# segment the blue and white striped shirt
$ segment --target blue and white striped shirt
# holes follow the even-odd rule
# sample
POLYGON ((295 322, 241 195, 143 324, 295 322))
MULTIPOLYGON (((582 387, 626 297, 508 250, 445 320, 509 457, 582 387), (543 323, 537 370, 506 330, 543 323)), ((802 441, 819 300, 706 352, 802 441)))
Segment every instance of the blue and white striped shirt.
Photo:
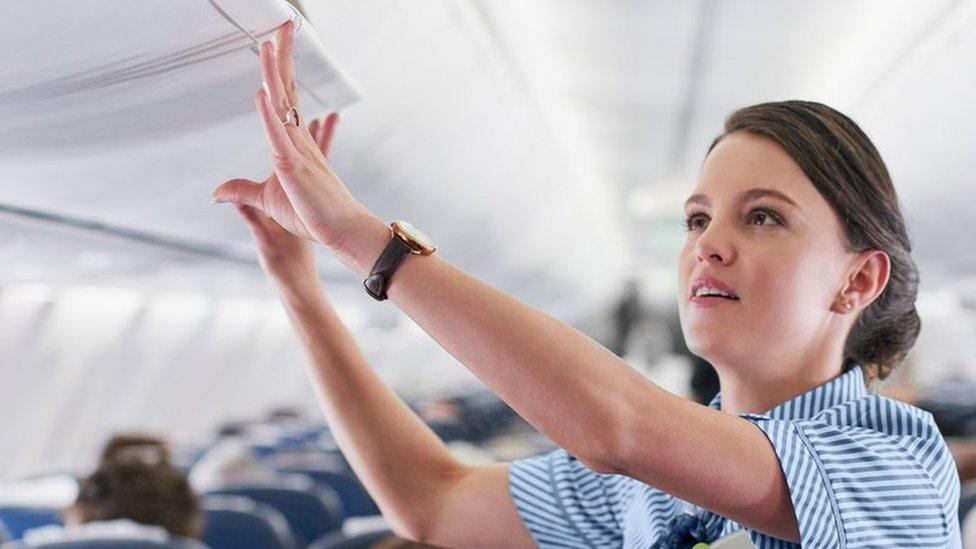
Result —
MULTIPOLYGON (((912 406, 868 393, 860 367, 854 369, 763 414, 742 414, 743 418, 755 423, 769 438, 784 470, 798 522, 803 548, 902 547, 960 547, 957 513, 960 485, 953 459, 930 414, 912 406)), ((693 532, 698 539, 713 541, 744 528, 739 524, 706 510, 692 507, 678 498, 627 476, 596 474, 562 449, 548 454, 513 462, 509 478, 510 490, 521 520, 541 547, 601 548, 606 547, 647 548, 657 539, 672 518, 690 508, 696 509, 702 521, 693 532)), ((750 531, 753 542, 760 548, 786 548, 798 545, 750 531)), ((720 395, 709 406, 720 410, 720 395)))

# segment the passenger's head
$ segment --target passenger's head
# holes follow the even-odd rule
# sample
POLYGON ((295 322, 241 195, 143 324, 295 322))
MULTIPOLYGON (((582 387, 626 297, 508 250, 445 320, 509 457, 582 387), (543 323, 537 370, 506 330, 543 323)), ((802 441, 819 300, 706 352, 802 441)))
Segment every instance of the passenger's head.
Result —
POLYGON ((765 369, 824 357, 819 354, 835 349, 845 369, 857 363, 881 379, 907 354, 919 333, 920 322, 914 306, 919 281, 905 224, 888 171, 874 145, 853 121, 830 107, 814 102, 788 101, 751 106, 735 112, 727 119, 724 131, 713 143, 703 164, 698 185, 685 207, 688 236, 682 252, 679 282, 682 326, 689 349, 719 367, 725 363, 756 364, 765 369), (729 286, 737 299, 711 299, 712 303, 692 302, 694 283, 701 277, 713 277, 729 286))
POLYGON ((169 463, 171 459, 170 453, 165 443, 160 439, 152 436, 140 434, 122 434, 113 436, 104 446, 100 461, 103 463, 115 461, 139 461, 150 464, 157 463, 169 463))
POLYGON ((97 470, 82 481, 76 503, 67 511, 68 522, 79 524, 96 521, 127 519, 148 525, 163 526, 172 536, 187 537, 199 537, 201 521, 197 498, 190 488, 185 476, 167 464, 148 464, 137 460, 125 461, 109 461, 101 464, 97 470))

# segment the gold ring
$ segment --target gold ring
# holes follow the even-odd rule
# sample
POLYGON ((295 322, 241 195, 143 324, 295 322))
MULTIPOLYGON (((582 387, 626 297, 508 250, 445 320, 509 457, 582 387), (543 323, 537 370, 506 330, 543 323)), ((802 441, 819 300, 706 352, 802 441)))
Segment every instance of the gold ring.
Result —
POLYGON ((299 114, 297 109, 293 107, 289 107, 285 118, 282 122, 285 126, 291 125, 296 127, 300 127, 300 121, 299 114))

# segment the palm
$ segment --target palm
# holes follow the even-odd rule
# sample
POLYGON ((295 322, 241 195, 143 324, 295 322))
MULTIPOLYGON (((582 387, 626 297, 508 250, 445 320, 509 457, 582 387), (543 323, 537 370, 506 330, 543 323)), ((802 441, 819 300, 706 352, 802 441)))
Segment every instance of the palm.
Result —
POLYGON ((280 225, 289 232, 299 237, 310 240, 314 240, 314 236, 307 229, 290 202, 276 174, 272 172, 268 179, 263 182, 259 208, 280 225))
MULTIPOLYGON (((261 183, 242 179, 235 179, 222 184, 215 193, 215 197, 220 197, 222 201, 229 201, 250 205, 258 209, 292 234, 305 239, 314 241, 315 237, 299 216, 280 181, 276 172, 273 172, 261 183)), ((322 153, 323 157, 327 157, 338 116, 333 113, 324 120, 314 120, 308 124, 308 129, 313 143, 322 153)))

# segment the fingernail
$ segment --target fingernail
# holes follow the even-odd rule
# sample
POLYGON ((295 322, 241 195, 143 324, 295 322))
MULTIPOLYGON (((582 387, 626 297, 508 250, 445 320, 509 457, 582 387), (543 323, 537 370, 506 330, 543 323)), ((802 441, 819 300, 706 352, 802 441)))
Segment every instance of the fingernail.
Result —
POLYGON ((262 85, 265 92, 268 96, 270 96, 270 92, 269 87, 265 81, 262 81, 262 85))

